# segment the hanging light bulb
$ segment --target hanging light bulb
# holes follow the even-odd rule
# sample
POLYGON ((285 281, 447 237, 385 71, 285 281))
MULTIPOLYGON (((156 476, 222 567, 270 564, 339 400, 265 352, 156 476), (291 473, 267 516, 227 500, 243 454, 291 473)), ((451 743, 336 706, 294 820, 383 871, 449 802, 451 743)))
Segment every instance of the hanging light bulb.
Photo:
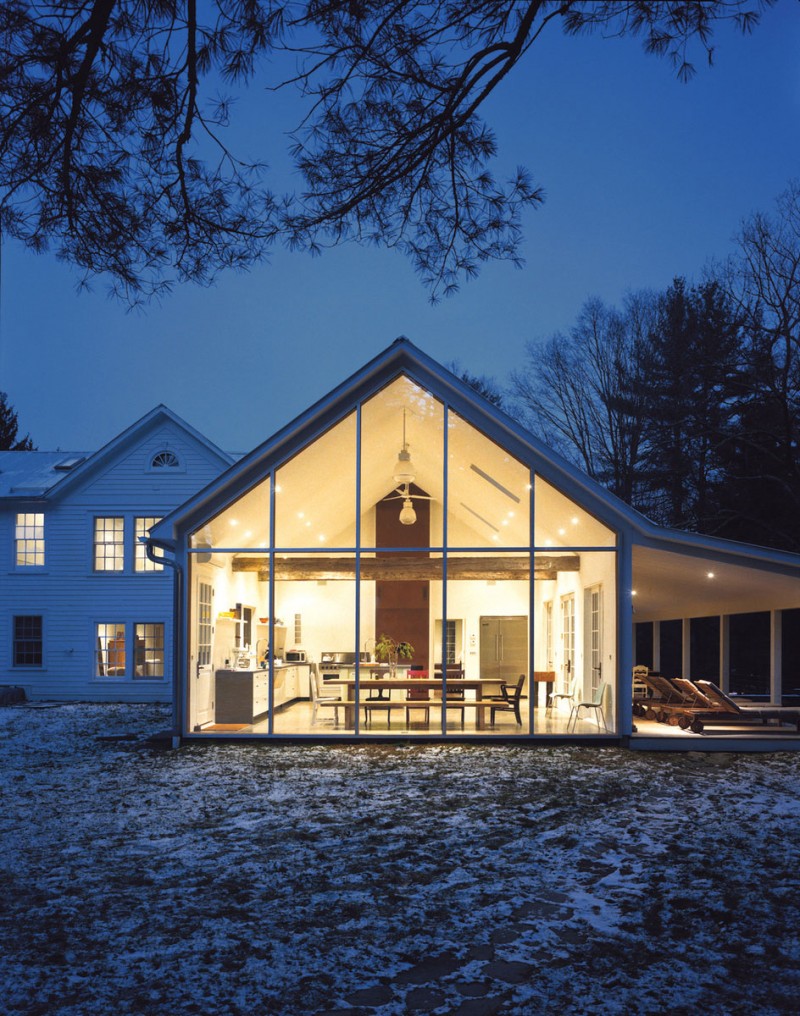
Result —
POLYGON ((411 460, 406 439, 406 412, 404 408, 403 415, 403 444, 393 471, 393 478, 396 484, 405 487, 405 493, 408 494, 408 486, 415 481, 415 469, 411 460))
POLYGON ((405 498, 399 517, 400 523, 404 525, 413 525, 416 521, 417 516, 410 498, 405 498))

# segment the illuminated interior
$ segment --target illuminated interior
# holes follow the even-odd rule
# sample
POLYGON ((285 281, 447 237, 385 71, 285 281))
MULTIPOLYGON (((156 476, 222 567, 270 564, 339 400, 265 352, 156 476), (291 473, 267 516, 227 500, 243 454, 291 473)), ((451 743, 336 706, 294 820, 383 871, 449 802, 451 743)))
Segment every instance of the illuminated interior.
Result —
POLYGON ((616 540, 614 532, 540 477, 530 467, 409 378, 401 375, 286 460, 274 464, 248 491, 194 530, 190 538, 187 733, 247 736, 543 737, 568 733, 596 737, 616 730, 616 540))

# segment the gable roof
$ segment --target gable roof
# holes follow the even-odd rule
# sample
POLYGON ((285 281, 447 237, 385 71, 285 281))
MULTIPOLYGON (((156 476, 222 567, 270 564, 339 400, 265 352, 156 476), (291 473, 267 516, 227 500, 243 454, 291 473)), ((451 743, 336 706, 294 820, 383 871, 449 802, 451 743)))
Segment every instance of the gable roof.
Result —
POLYGON ((627 531, 639 543, 699 556, 744 559, 753 566, 776 567, 792 572, 800 571, 800 555, 782 552, 688 532, 666 529, 653 523, 533 435, 518 422, 402 336, 321 399, 233 465, 229 469, 169 515, 151 531, 154 539, 162 545, 173 545, 179 531, 203 523, 264 477, 266 471, 291 457, 351 411, 356 403, 374 394, 401 374, 409 377, 442 400, 511 454, 531 464, 540 476, 614 530, 627 531))
POLYGON ((235 461, 235 456, 221 450, 212 442, 162 403, 127 428, 95 452, 71 452, 67 451, 45 452, 22 452, 16 451, 0 452, 0 499, 45 499, 61 495, 94 474, 165 422, 172 422, 217 458, 222 466, 228 466, 235 461))
POLYGON ((351 411, 355 403, 368 397, 401 375, 406 375, 441 399, 512 454, 529 461, 533 458, 542 475, 613 527, 621 516, 639 515, 613 495, 541 442, 503 411, 497 408, 468 385, 402 336, 299 416, 243 457, 233 466, 164 519, 154 531, 156 538, 169 541, 177 528, 201 522, 263 477, 264 470, 285 461, 351 411))

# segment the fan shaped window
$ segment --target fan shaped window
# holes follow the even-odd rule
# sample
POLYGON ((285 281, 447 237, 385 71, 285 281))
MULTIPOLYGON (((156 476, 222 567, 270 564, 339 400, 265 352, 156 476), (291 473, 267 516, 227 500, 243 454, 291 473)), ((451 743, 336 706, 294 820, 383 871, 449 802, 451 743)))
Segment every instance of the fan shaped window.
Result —
POLYGON ((164 449, 155 454, 151 461, 151 469, 176 469, 180 467, 180 461, 177 455, 172 450, 164 449))

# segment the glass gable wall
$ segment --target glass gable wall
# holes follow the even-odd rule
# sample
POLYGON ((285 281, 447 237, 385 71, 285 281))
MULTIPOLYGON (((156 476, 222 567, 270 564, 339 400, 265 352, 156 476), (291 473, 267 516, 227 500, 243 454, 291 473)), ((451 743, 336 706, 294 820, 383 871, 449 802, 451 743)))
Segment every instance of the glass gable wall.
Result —
POLYGON ((424 388, 402 375, 273 471, 230 506, 198 528, 190 537, 187 733, 302 736, 521 736, 614 731, 616 674, 616 535, 424 388))

